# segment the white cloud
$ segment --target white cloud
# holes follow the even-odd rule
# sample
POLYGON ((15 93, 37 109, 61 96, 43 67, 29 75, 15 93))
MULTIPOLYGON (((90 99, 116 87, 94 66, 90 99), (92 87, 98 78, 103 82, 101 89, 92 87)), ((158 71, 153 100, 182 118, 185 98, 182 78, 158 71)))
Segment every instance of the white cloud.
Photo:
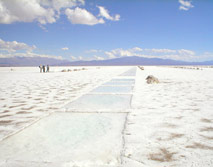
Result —
POLYGON ((78 59, 81 60, 84 58, 81 56, 79 56, 78 59))
POLYGON ((196 56, 195 52, 190 50, 182 49, 178 50, 166 49, 144 49, 137 47, 133 47, 135 48, 127 49, 121 49, 123 48, 114 49, 110 51, 106 51, 104 52, 109 58, 113 58, 125 56, 137 56, 149 58, 157 58, 168 59, 181 60, 186 61, 197 60, 198 56, 196 56))
POLYGON ((5 41, 1 39, 0 40, 0 50, 5 50, 3 51, 11 52, 22 51, 22 50, 30 52, 36 48, 36 46, 35 45, 31 46, 28 45, 24 43, 21 43, 16 41, 8 42, 10 41, 5 41))
POLYGON ((59 60, 64 59, 60 56, 56 56, 43 54, 33 53, 33 50, 36 49, 36 45, 30 46, 24 43, 22 43, 15 41, 9 42, 11 41, 5 41, 1 39, 0 40, 0 51, 3 51, 3 53, 0 53, 0 58, 4 58, 19 57, 43 57, 48 58, 61 59, 59 60), (4 52, 6 51, 7 53, 4 52))
POLYGON ((144 50, 138 47, 135 47, 131 49, 131 51, 135 52, 139 52, 144 50))
POLYGON ((209 52, 204 52, 203 55, 213 57, 213 53, 209 52))
POLYGON ((206 61, 210 61, 211 60, 212 62, 213 58, 213 52, 205 52, 200 56, 201 60, 206 61))
POLYGON ((114 16, 110 16, 109 11, 102 6, 96 6, 98 7, 100 12, 99 15, 100 16, 101 16, 109 20, 115 21, 119 21, 120 20, 120 16, 121 15, 117 14, 113 17, 114 16))
POLYGON ((99 50, 92 49, 85 52, 88 53, 97 53, 98 51, 99 50))
POLYGON ((195 52, 190 50, 182 49, 177 51, 179 52, 178 53, 181 55, 191 55, 191 56, 195 55, 195 52))
POLYGON ((133 56, 133 54, 134 52, 130 50, 127 50, 120 48, 116 49, 115 49, 111 51, 114 55, 121 56, 133 56))
POLYGON ((116 57, 112 52, 106 51, 105 54, 111 59, 116 58, 116 57))
POLYGON ((113 58, 125 56, 133 56, 138 55, 134 52, 142 51, 141 48, 136 47, 134 48, 125 50, 125 49, 120 48, 111 50, 112 51, 107 51, 104 53, 108 56, 110 57, 108 58, 113 58))
POLYGON ((87 53, 95 53, 102 52, 102 50, 91 49, 91 50, 84 51, 87 53))
POLYGON ((104 60, 104 58, 99 56, 94 55, 94 57, 98 60, 104 60))
POLYGON ((74 9, 75 10, 69 9, 69 8, 65 10, 65 14, 66 14, 69 20, 72 24, 84 24, 89 25, 102 24, 106 22, 101 18, 100 19, 96 18, 93 14, 89 12, 85 9, 82 9, 78 7, 74 9))
POLYGON ((60 48, 65 51, 70 49, 67 47, 63 47, 65 48, 60 48))
POLYGON ((72 61, 73 60, 76 60, 77 58, 73 56, 71 56, 72 61))
POLYGON ((181 61, 190 61, 194 59, 196 57, 192 57, 188 55, 183 55, 185 56, 178 54, 167 54, 169 55, 166 54, 164 55, 159 56, 157 55, 152 56, 155 58, 169 59, 181 61))
POLYGON ((15 22, 31 22, 36 21, 40 23, 41 24, 54 23, 60 16, 60 11, 64 8, 76 6, 80 4, 84 4, 84 0, 32 0, 0 0, 0 23, 5 24, 9 24, 15 22))
POLYGON ((192 61, 197 60, 198 57, 196 56, 188 55, 172 54, 165 54, 161 55, 155 54, 137 54, 136 56, 148 58, 156 58, 165 59, 169 59, 181 61, 192 61))
POLYGON ((65 8, 72 7, 80 5, 84 5, 85 3, 85 1, 83 0, 41 0, 41 4, 47 6, 51 7, 57 11, 61 12, 59 11, 63 8, 65 8))
POLYGON ((188 9, 195 7, 192 5, 192 1, 190 0, 179 0, 180 5, 179 9, 182 10, 186 10, 184 11, 190 10, 188 9))
POLYGON ((0 0, 0 24, 10 24, 16 22, 34 22, 34 21, 39 23, 41 28, 46 29, 42 25, 54 23, 60 18, 61 14, 65 13, 66 14, 69 21, 74 24, 81 24, 90 25, 101 24, 105 23, 104 18, 110 20, 114 21, 118 21, 120 19, 120 15, 116 14, 115 16, 110 16, 108 10, 101 6, 98 6, 100 12, 99 17, 94 16, 93 14, 89 12, 85 9, 79 8, 80 5, 84 5, 85 4, 85 0, 0 0), (71 9, 75 7, 77 7, 75 9, 71 9))
POLYGON ((152 48, 154 49, 145 49, 145 51, 157 53, 176 53, 176 50, 166 49, 158 49, 152 48))
POLYGON ((117 48, 119 49, 114 49, 110 51, 105 51, 104 54, 108 56, 109 59, 125 56, 136 56, 148 58, 154 58, 169 59, 183 61, 206 61, 213 60, 213 53, 209 52, 205 52, 202 54, 196 54, 194 51, 185 49, 171 50, 173 49, 136 49, 137 47, 129 49, 127 49, 117 48))

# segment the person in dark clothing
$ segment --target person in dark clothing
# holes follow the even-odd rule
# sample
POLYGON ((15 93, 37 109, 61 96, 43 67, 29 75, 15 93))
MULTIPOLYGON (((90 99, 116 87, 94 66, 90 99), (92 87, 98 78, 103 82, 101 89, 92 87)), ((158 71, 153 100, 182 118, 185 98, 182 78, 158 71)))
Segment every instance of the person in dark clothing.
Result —
POLYGON ((43 65, 42 67, 44 74, 45 72, 45 65, 43 65))
POLYGON ((40 73, 42 73, 42 65, 39 66, 40 70, 40 73))
POLYGON ((49 65, 47 65, 47 71, 45 72, 49 72, 49 65))

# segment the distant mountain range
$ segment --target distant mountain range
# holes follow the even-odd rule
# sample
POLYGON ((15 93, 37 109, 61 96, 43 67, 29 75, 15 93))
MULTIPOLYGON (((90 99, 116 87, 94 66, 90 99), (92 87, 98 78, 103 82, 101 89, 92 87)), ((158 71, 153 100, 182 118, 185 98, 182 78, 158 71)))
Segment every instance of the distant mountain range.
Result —
POLYGON ((77 61, 71 62, 67 60, 61 60, 52 58, 32 57, 22 57, 4 58, 0 58, 0 66, 38 66, 41 64, 55 66, 110 66, 139 65, 213 65, 213 60, 211 61, 197 62, 190 62, 180 61, 168 59, 152 58, 148 58, 133 56, 129 57, 124 57, 112 59, 104 60, 81 61, 77 61))

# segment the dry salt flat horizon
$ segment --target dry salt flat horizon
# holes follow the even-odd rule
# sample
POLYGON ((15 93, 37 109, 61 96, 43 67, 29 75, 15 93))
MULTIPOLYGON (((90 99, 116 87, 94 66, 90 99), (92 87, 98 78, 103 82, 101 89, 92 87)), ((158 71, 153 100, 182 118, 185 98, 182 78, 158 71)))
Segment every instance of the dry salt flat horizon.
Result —
POLYGON ((83 67, 87 70, 67 72, 60 72, 64 69, 73 69, 78 67, 50 67, 50 73, 39 73, 38 67, 21 67, 5 68, 0 68, 0 166, 88 166, 133 167, 186 166, 201 167, 213 166, 213 69, 204 67, 194 68, 181 68, 153 66, 145 66, 145 70, 141 70, 137 67, 117 66, 113 67, 83 67), (160 80, 160 84, 147 84, 145 79, 149 75, 154 75, 160 80))

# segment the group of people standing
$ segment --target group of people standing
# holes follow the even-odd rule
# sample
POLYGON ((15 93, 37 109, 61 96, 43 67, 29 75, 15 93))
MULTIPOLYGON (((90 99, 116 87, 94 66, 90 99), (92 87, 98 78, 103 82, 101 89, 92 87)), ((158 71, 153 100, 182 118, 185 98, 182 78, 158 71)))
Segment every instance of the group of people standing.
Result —
POLYGON ((49 72, 49 66, 48 64, 45 68, 45 65, 41 65, 39 66, 40 70, 40 72, 41 74, 43 70, 44 74, 45 72, 49 72), (45 69, 46 69, 46 70, 45 71, 45 69))

